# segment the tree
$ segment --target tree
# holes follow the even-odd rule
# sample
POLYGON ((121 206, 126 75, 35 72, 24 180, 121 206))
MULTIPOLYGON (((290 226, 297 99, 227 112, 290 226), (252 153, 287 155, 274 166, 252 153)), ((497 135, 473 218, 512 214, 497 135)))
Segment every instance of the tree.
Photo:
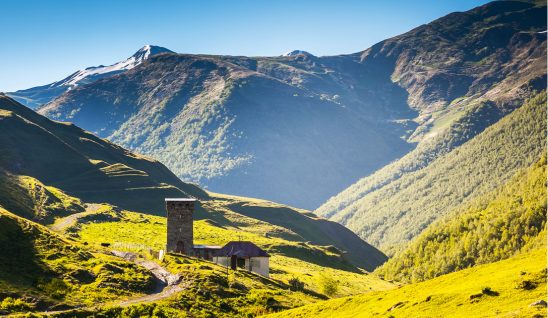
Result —
POLYGON ((339 283, 334 278, 329 275, 325 273, 321 273, 320 276, 319 281, 322 292, 324 294, 330 297, 331 297, 336 294, 337 290, 338 292, 338 287, 339 283))

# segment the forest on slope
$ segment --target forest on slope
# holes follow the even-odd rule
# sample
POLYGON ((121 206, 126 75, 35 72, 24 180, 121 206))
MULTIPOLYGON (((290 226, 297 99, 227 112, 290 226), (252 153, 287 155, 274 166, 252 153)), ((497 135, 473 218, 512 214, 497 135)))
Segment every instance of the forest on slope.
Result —
POLYGON ((392 280, 416 282, 431 279, 438 276, 477 265, 499 261, 533 249, 546 248, 546 235, 547 199, 546 185, 546 157, 544 153, 541 159, 529 167, 521 170, 506 183, 491 192, 477 198, 468 204, 448 214, 448 216, 430 226, 403 251, 394 256, 377 271, 387 279, 392 280))
POLYGON ((388 251, 392 248, 401 248, 403 244, 418 235, 431 223, 447 215, 453 209, 504 184, 518 171, 533 164, 540 156, 546 145, 546 95, 544 91, 528 101, 522 106, 459 147, 435 160, 425 168, 405 174, 398 179, 366 195, 331 218, 344 224, 370 242, 388 251))

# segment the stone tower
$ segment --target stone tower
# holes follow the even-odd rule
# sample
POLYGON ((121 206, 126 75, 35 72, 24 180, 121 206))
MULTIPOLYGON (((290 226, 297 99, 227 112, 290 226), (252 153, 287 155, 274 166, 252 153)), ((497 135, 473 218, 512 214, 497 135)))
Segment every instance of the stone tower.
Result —
POLYGON ((166 198, 167 222, 167 246, 166 248, 167 252, 171 252, 182 253, 187 255, 191 255, 193 250, 193 215, 196 199, 180 198, 166 198))

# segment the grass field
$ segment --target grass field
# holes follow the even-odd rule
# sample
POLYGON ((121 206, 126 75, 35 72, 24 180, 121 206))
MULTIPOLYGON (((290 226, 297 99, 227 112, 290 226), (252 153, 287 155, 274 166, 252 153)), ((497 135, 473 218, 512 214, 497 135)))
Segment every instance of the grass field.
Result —
POLYGON ((16 312, 55 310, 66 308, 91 305, 101 302, 106 302, 125 297, 140 295, 150 292, 154 286, 153 277, 148 271, 133 264, 108 255, 93 252, 86 247, 75 242, 71 242, 35 223, 16 216, 0 207, 0 266, 0 315, 16 312))
POLYGON ((342 298, 314 304, 276 314, 268 317, 398 317, 546 317, 546 307, 530 306, 535 301, 546 299, 546 249, 516 256, 510 259, 476 267, 445 275, 425 282, 407 285, 389 290, 342 298))

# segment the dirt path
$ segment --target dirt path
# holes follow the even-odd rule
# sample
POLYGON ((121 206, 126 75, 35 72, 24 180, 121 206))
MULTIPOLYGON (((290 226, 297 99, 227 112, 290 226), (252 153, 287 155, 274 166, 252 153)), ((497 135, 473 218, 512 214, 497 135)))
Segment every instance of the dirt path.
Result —
POLYGON ((178 292, 183 290, 189 286, 190 282, 186 281, 182 282, 180 275, 171 273, 166 269, 153 261, 138 258, 137 254, 129 252, 112 251, 112 254, 116 256, 132 262, 149 270, 157 280, 157 285, 154 293, 123 301, 118 306, 125 307, 139 303, 156 301, 164 299, 178 292))
POLYGON ((56 232, 62 232, 67 228, 75 224, 78 219, 85 216, 93 213, 97 211, 102 205, 100 204, 88 204, 86 207, 86 211, 78 213, 73 214, 61 219, 57 220, 54 224, 50 226, 50 229, 56 232))
MULTIPOLYGON (((114 302, 107 305, 126 307, 140 303, 152 302, 165 299, 189 287, 193 281, 183 280, 180 275, 171 273, 165 268, 153 261, 139 258, 137 254, 129 252, 115 251, 111 251, 112 255, 119 257, 123 259, 134 263, 149 270, 156 279, 156 286, 154 291, 150 294, 132 298, 118 302, 114 302)), ((33 314, 52 315, 70 312, 75 309, 69 309, 67 310, 54 311, 46 312, 36 312, 33 314)), ((75 308, 81 310, 95 311, 107 304, 97 305, 98 306, 75 308)))

